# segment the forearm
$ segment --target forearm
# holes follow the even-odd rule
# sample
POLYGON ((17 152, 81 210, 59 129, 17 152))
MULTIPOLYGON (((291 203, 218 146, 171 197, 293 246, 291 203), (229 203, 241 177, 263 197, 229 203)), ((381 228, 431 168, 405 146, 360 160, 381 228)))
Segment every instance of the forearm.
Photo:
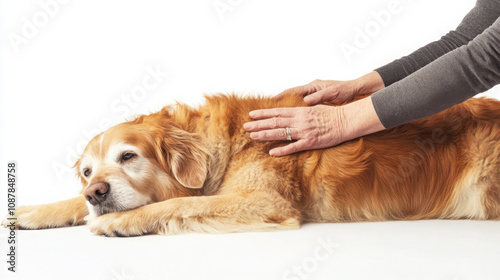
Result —
POLYGON ((360 77, 352 81, 354 83, 355 87, 355 95, 360 95, 358 96, 370 94, 380 90, 384 88, 384 83, 381 77, 378 72, 374 71, 371 72, 360 77))
POLYGON ((373 104, 378 116, 384 127, 389 128, 435 114, 461 102, 500 83, 500 53, 497 48, 500 44, 500 18, 482 34, 476 37, 471 43, 445 55, 404 79, 372 95, 373 104))
POLYGON ((478 0, 475 6, 464 18, 456 30, 451 31, 439 40, 431 43, 419 49, 407 56, 403 57, 375 70, 380 74, 386 87, 406 77, 447 53, 466 44, 472 40, 493 24, 500 15, 500 1, 496 0, 478 0))
POLYGON ((342 141, 346 141, 377 132, 385 129, 378 116, 373 105, 371 96, 357 101, 348 104, 341 107, 342 109, 342 116, 345 121, 344 125, 346 132, 346 138, 342 141))

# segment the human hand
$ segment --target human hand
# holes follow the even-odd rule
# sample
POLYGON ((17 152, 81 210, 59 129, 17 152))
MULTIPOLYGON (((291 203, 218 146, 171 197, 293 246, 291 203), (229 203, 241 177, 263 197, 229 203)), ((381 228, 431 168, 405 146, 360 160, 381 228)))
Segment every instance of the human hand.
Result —
POLYGON ((250 132, 250 137, 255 140, 266 141, 274 141, 287 140, 286 127, 290 127, 291 137, 295 141, 285 146, 272 149, 269 153, 273 156, 282 156, 306 150, 325 148, 338 144, 346 140, 346 136, 347 128, 344 121, 343 108, 323 105, 318 105, 311 107, 279 108, 263 110, 250 111, 250 115, 255 121, 244 124, 244 128, 250 132))
POLYGON ((303 96, 305 102, 309 105, 315 105, 324 102, 335 101, 342 102, 353 99, 357 90, 356 84, 350 81, 321 80, 317 79, 308 84, 288 89, 278 94, 275 98, 279 100, 283 99, 286 95, 293 94, 297 94, 303 96))
POLYGON ((383 80, 377 72, 374 71, 354 80, 345 81, 327 80, 315 80, 308 84, 288 89, 277 95, 275 98, 279 100, 283 99, 286 95, 293 94, 297 94, 303 96, 305 102, 309 105, 314 105, 326 102, 336 101, 340 103, 354 99, 355 96, 369 94, 382 89, 384 86, 383 80))
POLYGON ((287 139, 286 127, 290 128, 292 142, 284 146, 271 149, 269 153, 272 156, 283 156, 306 150, 318 149, 330 147, 355 138, 385 129, 381 123, 375 111, 370 96, 343 106, 334 106, 318 105, 310 107, 278 108, 252 111, 249 114, 254 121, 245 123, 243 128, 250 132, 250 137, 255 140, 262 141, 282 141, 287 139))

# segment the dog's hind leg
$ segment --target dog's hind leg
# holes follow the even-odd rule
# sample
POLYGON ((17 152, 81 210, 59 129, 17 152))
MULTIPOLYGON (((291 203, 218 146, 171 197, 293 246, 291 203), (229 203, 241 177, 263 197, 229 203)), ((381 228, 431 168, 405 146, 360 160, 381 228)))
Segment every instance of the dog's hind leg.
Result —
POLYGON ((478 163, 480 170, 478 174, 478 184, 483 185, 485 190, 483 199, 487 217, 485 218, 500 220, 500 122, 493 126, 491 130, 487 131, 487 135, 481 139, 481 143, 478 147, 477 151, 478 163))
POLYGON ((489 121, 483 121, 469 136, 469 140, 467 141, 470 145, 466 153, 468 168, 463 179, 459 181, 453 198, 448 208, 447 214, 445 218, 497 219, 500 219, 500 124, 489 121))

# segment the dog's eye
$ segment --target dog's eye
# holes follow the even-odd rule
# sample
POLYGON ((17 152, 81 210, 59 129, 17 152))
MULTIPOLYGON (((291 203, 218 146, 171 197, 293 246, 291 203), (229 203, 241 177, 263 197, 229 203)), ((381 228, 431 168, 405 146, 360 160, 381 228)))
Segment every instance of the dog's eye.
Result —
POLYGON ((121 156, 120 162, 122 163, 131 159, 137 155, 131 152, 127 152, 125 153, 121 156))
POLYGON ((87 168, 88 169, 84 169, 83 174, 86 178, 87 177, 91 174, 91 170, 87 168))

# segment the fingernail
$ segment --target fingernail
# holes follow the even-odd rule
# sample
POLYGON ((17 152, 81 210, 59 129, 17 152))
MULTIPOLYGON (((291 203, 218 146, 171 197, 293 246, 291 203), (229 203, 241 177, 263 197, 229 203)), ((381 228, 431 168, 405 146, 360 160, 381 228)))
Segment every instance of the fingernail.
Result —
POLYGON ((308 103, 313 103, 314 102, 314 98, 311 96, 306 96, 304 99, 305 102, 308 103))
POLYGON ((243 127, 246 131, 247 130, 251 127, 249 123, 244 123, 243 127))
POLYGON ((249 116, 253 118, 254 116, 255 118, 255 113, 256 115, 255 111, 251 111, 250 113, 249 111, 249 116))

